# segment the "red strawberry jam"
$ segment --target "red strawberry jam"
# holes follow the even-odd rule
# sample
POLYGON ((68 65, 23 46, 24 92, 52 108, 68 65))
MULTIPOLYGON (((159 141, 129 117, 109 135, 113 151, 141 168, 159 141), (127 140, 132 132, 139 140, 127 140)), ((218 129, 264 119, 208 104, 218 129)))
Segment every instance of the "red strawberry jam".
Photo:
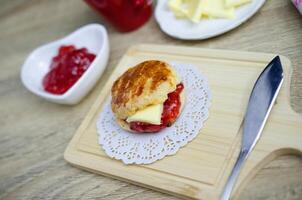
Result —
POLYGON ((163 129, 172 125, 175 121, 179 114, 181 105, 180 97, 180 93, 181 93, 184 87, 182 83, 181 83, 177 85, 176 90, 168 94, 168 99, 164 102, 163 111, 161 119, 161 123, 160 125, 156 125, 142 122, 131 122, 130 125, 130 129, 137 132, 142 133, 158 132, 163 129))
POLYGON ((76 49, 73 45, 64 45, 59 48, 58 56, 53 57, 50 67, 50 70, 43 79, 43 86, 45 90, 50 93, 57 94, 63 94, 74 85, 89 67, 95 58, 95 54, 89 53, 87 49, 85 48, 76 49))

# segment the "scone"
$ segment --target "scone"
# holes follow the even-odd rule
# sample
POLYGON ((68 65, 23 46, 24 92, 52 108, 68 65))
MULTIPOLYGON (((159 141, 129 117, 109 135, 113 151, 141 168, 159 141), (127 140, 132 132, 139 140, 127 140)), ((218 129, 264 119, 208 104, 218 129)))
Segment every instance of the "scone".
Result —
POLYGON ((172 125, 180 114, 184 103, 184 86, 173 68, 171 68, 169 64, 165 62, 154 60, 150 60, 141 63, 129 69, 116 80, 113 85, 111 91, 112 99, 111 104, 112 110, 116 118, 119 125, 123 128, 129 131, 141 133, 159 132, 161 130, 172 125))

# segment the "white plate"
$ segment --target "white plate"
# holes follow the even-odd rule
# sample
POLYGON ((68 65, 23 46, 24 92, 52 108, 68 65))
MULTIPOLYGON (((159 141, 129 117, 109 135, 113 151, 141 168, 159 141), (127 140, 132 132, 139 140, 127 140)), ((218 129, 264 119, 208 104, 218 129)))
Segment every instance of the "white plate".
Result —
POLYGON ((44 45, 34 50, 26 60, 21 69, 21 78, 22 82, 27 89, 33 93, 49 101, 62 104, 76 104, 90 91, 102 74, 107 65, 109 54, 109 45, 107 31, 102 25, 96 24, 91 24, 80 28, 74 32, 63 38, 44 45), (74 45, 78 48, 86 47, 88 51, 97 55, 87 70, 73 86, 62 95, 57 95, 46 92, 43 88, 42 83, 43 78, 49 70, 49 67, 52 59, 57 53, 60 46, 65 44, 66 45, 70 44, 74 45))
POLYGON ((254 15, 262 6, 265 2, 265 0, 254 0, 250 3, 242 6, 236 9, 236 15, 235 19, 204 19, 196 24, 186 19, 176 19, 173 14, 170 10, 167 5, 167 0, 159 0, 156 7, 155 13, 155 17, 162 31, 171 36, 180 39, 190 40, 205 39, 213 37, 224 33, 233 29, 237 27, 254 15))

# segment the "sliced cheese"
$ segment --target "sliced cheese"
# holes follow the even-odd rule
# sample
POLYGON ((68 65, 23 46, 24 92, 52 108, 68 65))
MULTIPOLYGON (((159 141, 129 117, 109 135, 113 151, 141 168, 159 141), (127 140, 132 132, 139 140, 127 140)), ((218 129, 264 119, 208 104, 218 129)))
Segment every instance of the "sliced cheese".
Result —
POLYGON ((200 21, 202 14, 202 2, 204 1, 198 0, 192 0, 188 1, 188 17, 192 22, 197 23, 200 21))
POLYGON ((225 0, 225 5, 227 8, 236 7, 240 6, 247 3, 249 3, 253 0, 225 0))
POLYGON ((188 14, 188 10, 185 5, 184 3, 183 5, 183 0, 169 0, 168 3, 169 8, 174 12, 172 13, 176 16, 174 17, 181 18, 186 18, 188 14))
POLYGON ((163 110, 163 104, 155 104, 157 105, 153 105, 149 106, 146 108, 137 112, 133 115, 127 118, 127 120, 126 120, 128 123, 136 121, 137 122, 143 122, 152 124, 156 125, 160 125, 161 123, 161 118, 163 110))
POLYGON ((201 0, 169 0, 168 3, 169 8, 170 8, 175 16, 175 17, 180 18, 188 18, 192 21, 196 23, 197 23, 200 21, 201 15, 201 0))
POLYGON ((253 0, 168 0, 168 6, 173 13, 175 17, 180 18, 186 18, 190 20, 195 23, 197 23, 203 18, 201 17, 212 18, 224 18, 233 19, 235 16, 235 8, 244 4, 249 3, 253 0))
POLYGON ((235 12, 233 7, 229 8, 226 8, 225 4, 225 0, 203 0, 202 3, 201 8, 202 6, 202 14, 211 18, 230 18, 230 19, 235 17, 235 12))

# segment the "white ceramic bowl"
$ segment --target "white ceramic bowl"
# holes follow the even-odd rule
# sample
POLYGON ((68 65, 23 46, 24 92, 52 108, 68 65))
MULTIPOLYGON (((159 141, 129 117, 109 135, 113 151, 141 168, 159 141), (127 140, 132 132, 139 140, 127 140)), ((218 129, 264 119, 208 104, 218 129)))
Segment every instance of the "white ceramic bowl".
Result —
POLYGON ((65 104, 76 104, 90 91, 102 74, 107 64, 109 56, 109 45, 107 31, 102 25, 96 24, 91 24, 80 28, 67 36, 63 38, 44 45, 34 50, 26 60, 21 69, 21 79, 25 87, 33 93, 43 98, 56 103, 65 104), (58 50, 61 45, 67 45, 69 44, 75 45, 78 48, 84 47, 88 49, 89 52, 96 54, 96 57, 87 70, 75 84, 67 91, 61 95, 57 95, 46 92, 43 88, 42 83, 43 78, 49 70, 50 64, 53 57, 57 54, 58 50))

